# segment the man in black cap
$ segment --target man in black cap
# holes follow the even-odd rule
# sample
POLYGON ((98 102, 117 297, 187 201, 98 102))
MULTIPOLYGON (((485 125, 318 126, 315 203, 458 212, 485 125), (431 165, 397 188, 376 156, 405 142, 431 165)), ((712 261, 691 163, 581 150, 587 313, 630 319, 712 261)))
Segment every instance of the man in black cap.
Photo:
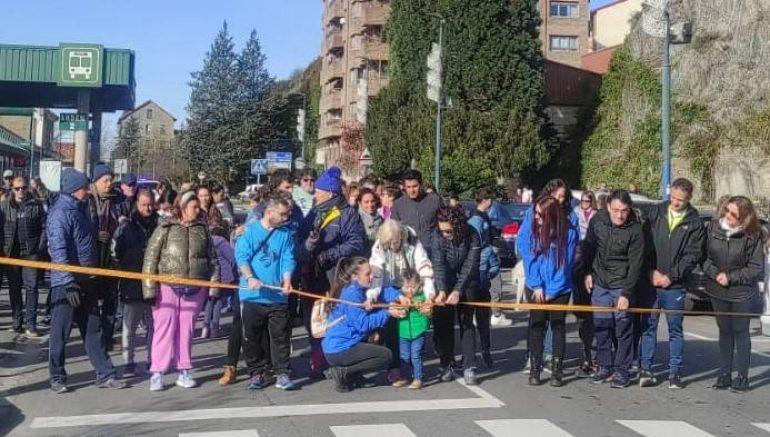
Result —
MULTIPOLYGON (((67 374, 64 368, 66 345, 73 321, 78 325, 88 357, 96 371, 96 381, 100 388, 123 389, 127 385, 116 378, 116 372, 102 341, 102 327, 98 307, 98 294, 94 278, 62 271, 51 270, 52 317, 49 346, 49 367, 51 390, 58 394, 67 392, 67 374)), ((61 174, 61 194, 50 210, 47 224, 49 254, 53 263, 78 266, 97 267, 96 238, 93 226, 84 207, 89 197, 89 180, 83 173, 67 167, 61 174)))

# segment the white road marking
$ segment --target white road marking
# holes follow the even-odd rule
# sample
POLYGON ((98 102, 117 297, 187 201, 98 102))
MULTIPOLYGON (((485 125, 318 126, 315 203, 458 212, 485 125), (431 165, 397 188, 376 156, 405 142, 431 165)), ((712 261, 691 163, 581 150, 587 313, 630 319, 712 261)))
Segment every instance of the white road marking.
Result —
MULTIPOLYGON (((701 340, 705 341, 718 342, 718 339, 708 337, 693 333, 689 332, 684 332, 685 335, 701 340)), ((756 355, 761 356, 766 358, 770 358, 770 353, 767 353, 759 351, 752 349, 752 353, 756 355)))
POLYGON ((256 430, 235 430, 233 431, 210 432, 192 433, 185 433, 179 434, 179 437, 259 437, 259 436, 256 430))
POLYGON ((382 424, 380 425, 365 425, 343 426, 333 426, 329 428, 336 437, 356 437, 365 436, 410 437, 417 437, 410 429, 403 424, 382 424))
POLYGON ((574 436, 547 420, 541 419, 504 419, 502 420, 492 420, 476 421, 476 423, 494 437, 513 437, 530 435, 540 437, 572 437, 574 436))
POLYGON ((295 405, 281 405, 261 407, 244 407, 170 411, 135 412, 106 414, 42 417, 34 418, 31 424, 32 429, 86 426, 97 426, 142 423, 155 423, 200 420, 213 420, 247 418, 261 418, 295 416, 328 415, 441 410, 499 408, 505 405, 504 403, 478 386, 464 386, 480 397, 453 399, 409 400, 295 405))
POLYGON ((765 431, 770 432, 770 423, 752 423, 752 425, 765 431))
POLYGON ((675 436, 700 437, 714 437, 713 435, 705 432, 683 421, 664 421, 642 420, 629 420, 627 421, 616 421, 620 424, 645 437, 666 437, 675 436))

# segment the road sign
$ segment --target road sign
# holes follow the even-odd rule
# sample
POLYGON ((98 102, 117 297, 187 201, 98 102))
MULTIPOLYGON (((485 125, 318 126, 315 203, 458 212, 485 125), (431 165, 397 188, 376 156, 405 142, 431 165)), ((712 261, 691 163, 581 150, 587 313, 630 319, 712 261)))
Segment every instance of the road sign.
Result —
POLYGON ((372 156, 367 146, 365 149, 364 149, 359 157, 359 161, 372 161, 372 156))
POLYGON ((206 179, 207 175, 204 171, 200 171, 197 175, 198 179, 202 182, 201 183, 206 179))
POLYGON ((268 166, 268 159, 252 159, 250 168, 252 176, 257 176, 267 174, 268 166))
POLYGON ((115 159, 113 163, 113 171, 117 174, 124 175, 128 173, 128 160, 126 159, 115 159))
POLYGON ((102 45, 88 44, 61 43, 59 51, 60 56, 59 73, 57 85, 63 87, 102 87, 103 71, 103 54, 104 50, 102 45))
POLYGON ((88 130, 88 114, 78 113, 64 113, 60 115, 59 126, 60 131, 83 131, 88 130))
POLYGON ((292 157, 292 153, 290 152, 278 151, 280 152, 267 152, 266 156, 268 164, 267 172, 271 174, 278 169, 287 169, 291 170, 293 158, 292 157))

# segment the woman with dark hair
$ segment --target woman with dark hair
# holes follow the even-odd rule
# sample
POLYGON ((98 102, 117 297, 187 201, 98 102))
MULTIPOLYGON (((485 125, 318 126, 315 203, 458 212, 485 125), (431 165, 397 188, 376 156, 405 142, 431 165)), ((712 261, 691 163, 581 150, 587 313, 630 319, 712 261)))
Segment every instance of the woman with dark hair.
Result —
MULTIPOLYGON (((230 244, 230 225, 222 216, 218 208, 213 208, 208 218, 208 226, 217 252, 217 256, 220 267, 220 273, 221 281, 225 283, 233 283, 236 277, 235 272, 234 250, 230 244)), ((203 310, 204 314, 204 322, 201 334, 201 338, 218 338, 220 335, 220 320, 223 304, 233 293, 229 290, 219 295, 210 295, 206 302, 203 310)))
POLYGON ((207 185, 200 185, 195 192, 198 199, 199 199, 200 213, 201 218, 206 222, 208 220, 208 216, 214 206, 210 187, 207 185))
MULTIPOLYGON (((591 297, 585 287, 583 279, 587 273, 588 267, 582 261, 582 248, 590 222, 597 213, 597 203, 595 194, 591 191, 584 191, 581 196, 580 204, 574 208, 573 213, 577 218, 580 235, 580 241, 577 248, 573 265, 573 305, 591 305, 591 297)), ((589 312, 574 312, 575 316, 578 320, 578 331, 583 347, 583 359, 575 375, 580 378, 588 378, 592 376, 594 366, 592 352, 594 335, 593 320, 593 314, 589 312)))
MULTIPOLYGON (((709 223, 707 230, 707 240, 706 259, 702 267, 708 279, 705 292, 711 297, 712 306, 717 313, 730 312, 749 313, 753 312, 753 305, 758 292, 758 283, 762 278, 764 266, 763 233, 754 206, 748 198, 741 196, 735 196, 727 199, 720 211, 719 219, 709 223)), ((750 363, 751 346, 750 331, 750 317, 746 316, 716 316, 719 332, 719 348, 721 360, 720 373, 713 387, 715 389, 730 389, 737 393, 744 393, 749 390, 748 372, 750 363), (737 378, 732 379, 733 367, 737 368, 737 378)))
POLYGON ((478 233, 470 230, 465 213, 462 208, 441 207, 438 211, 437 216, 439 235, 435 236, 431 253, 435 285, 437 292, 434 311, 434 336, 441 367, 441 381, 448 382, 456 378, 455 367, 454 332, 455 320, 459 320, 461 345, 463 356, 464 379, 466 384, 473 385, 477 384, 475 369, 475 355, 476 339, 473 321, 476 308, 464 305, 458 306, 459 302, 489 302, 491 298, 488 291, 482 293, 480 285, 480 261, 481 241, 478 233))
POLYGON ((158 215, 162 218, 166 219, 171 218, 174 204, 176 199, 176 193, 171 190, 165 190, 159 197, 157 201, 158 211, 158 215))
POLYGON ((358 200, 358 211, 364 226, 367 238, 367 256, 370 252, 372 247, 377 239, 377 234, 379 227, 383 224, 383 219, 378 212, 380 205, 380 200, 376 193, 371 188, 362 188, 359 193, 358 200))
MULTIPOLYGON (((573 287, 572 266, 579 237, 577 229, 571 225, 564 210, 555 198, 548 196, 539 199, 535 205, 535 214, 530 225, 532 231, 529 238, 517 238, 517 248, 524 262, 526 290, 529 301, 538 304, 568 305, 573 287)), ((551 386, 562 387, 564 353, 566 344, 565 311, 531 310, 528 340, 531 361, 529 385, 541 385, 540 375, 542 368, 546 322, 550 322, 553 335, 553 352, 551 386)))
MULTIPOLYGON (((327 327, 321 345, 327 361, 331 366, 329 372, 337 392, 350 392, 351 386, 361 381, 365 373, 386 370, 392 359, 391 351, 386 347, 365 342, 372 332, 383 327, 391 316, 398 319, 405 317, 405 310, 394 307, 376 309, 369 311, 363 306, 367 300, 366 292, 372 285, 372 270, 367 259, 362 257, 342 258, 337 265, 329 297, 362 306, 356 306, 346 303, 329 303, 329 311, 327 315, 327 327)), ((388 303, 399 302, 404 305, 410 305, 409 300, 400 295, 399 289, 385 288, 381 296, 383 302, 388 303)))
MULTIPOLYGON (((179 374, 175 385, 185 388, 191 388, 197 385, 189 371, 192 367, 191 359, 192 345, 195 322, 203 304, 209 294, 216 295, 219 290, 162 283, 147 279, 143 283, 143 298, 153 302, 154 334, 153 332, 150 391, 159 391, 163 389, 162 375, 172 365, 172 359, 179 374)), ((142 272, 146 274, 171 276, 216 281, 220 280, 220 271, 215 246, 206 224, 200 220, 200 203, 194 192, 189 191, 180 195, 176 201, 171 218, 160 222, 148 242, 142 272)))
POLYGON ((235 223, 235 216, 233 204, 227 197, 225 187, 219 183, 212 184, 211 191, 212 201, 221 214, 223 218, 229 225, 231 228, 235 223))

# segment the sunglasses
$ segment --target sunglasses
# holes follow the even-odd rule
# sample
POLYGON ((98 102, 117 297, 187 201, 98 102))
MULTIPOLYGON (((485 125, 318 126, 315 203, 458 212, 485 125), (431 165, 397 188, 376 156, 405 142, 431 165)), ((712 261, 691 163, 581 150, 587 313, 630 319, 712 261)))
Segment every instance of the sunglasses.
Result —
POLYGON ((303 177, 302 182, 315 182, 315 179, 309 178, 304 178, 303 177))
POLYGON ((592 201, 592 199, 582 199, 582 203, 591 203, 592 201))
POLYGON ((15 191, 20 192, 26 190, 27 187, 25 186, 23 187, 13 187, 12 189, 15 191))

